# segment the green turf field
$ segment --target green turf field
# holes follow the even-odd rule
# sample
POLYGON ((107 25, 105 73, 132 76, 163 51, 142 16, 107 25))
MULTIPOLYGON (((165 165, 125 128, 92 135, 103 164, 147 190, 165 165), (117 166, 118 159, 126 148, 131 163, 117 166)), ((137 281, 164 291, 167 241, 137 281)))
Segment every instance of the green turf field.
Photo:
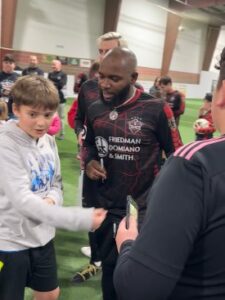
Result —
MULTIPOLYGON (((61 290, 61 294, 60 299, 65 300, 85 300, 89 299, 94 300, 101 300, 100 277, 102 275, 98 275, 83 283, 75 285, 71 284, 70 280, 73 275, 77 271, 83 266, 88 263, 88 258, 84 257, 80 252, 80 247, 86 245, 87 245, 87 233, 77 233, 61 230, 57 230, 57 233, 55 241, 58 265, 58 272, 61 290)), ((73 130, 66 125, 66 129, 65 140, 61 141, 57 141, 61 163, 64 188, 64 201, 65 205, 73 205, 76 203, 79 172, 79 164, 75 157, 76 151, 76 139, 73 130)), ((197 119, 198 114, 198 110, 203 101, 195 99, 190 99, 186 101, 186 107, 185 114, 181 117, 180 126, 180 132, 184 143, 186 143, 194 140, 194 133, 192 127, 193 122, 197 119)), ((31 300, 32 298, 30 290, 26 290, 26 300, 31 300)), ((71 99, 67 103, 67 110, 71 103, 71 99)))

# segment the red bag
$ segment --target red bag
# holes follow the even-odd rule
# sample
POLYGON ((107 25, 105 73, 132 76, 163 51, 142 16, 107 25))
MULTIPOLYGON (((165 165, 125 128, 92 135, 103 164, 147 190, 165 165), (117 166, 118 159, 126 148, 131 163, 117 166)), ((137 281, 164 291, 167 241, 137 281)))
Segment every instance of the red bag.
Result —
POLYGON ((75 98, 67 114, 67 121, 69 126, 73 129, 74 129, 75 125, 75 117, 77 112, 78 106, 77 98, 75 98))

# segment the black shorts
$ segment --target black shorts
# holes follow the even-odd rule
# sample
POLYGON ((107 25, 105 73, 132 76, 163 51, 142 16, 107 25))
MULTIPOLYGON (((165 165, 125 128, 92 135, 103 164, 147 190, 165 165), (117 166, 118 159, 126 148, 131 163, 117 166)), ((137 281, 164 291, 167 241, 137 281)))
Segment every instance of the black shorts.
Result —
POLYGON ((42 247, 34 248, 29 249, 15 252, 6 252, 0 251, 0 300, 10 300, 14 299, 19 300, 24 300, 24 291, 25 287, 29 287, 36 291, 45 292, 54 290, 58 287, 57 270, 55 253, 53 240, 49 242, 49 243, 42 247))

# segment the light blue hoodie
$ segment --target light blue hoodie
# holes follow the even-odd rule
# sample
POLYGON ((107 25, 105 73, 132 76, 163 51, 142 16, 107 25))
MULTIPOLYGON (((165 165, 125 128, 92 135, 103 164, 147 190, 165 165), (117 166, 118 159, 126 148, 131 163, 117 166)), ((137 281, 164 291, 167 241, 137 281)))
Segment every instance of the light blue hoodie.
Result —
POLYGON ((56 144, 53 138, 46 134, 37 141, 29 136, 21 129, 17 125, 16 121, 11 121, 0 127, 0 210, 0 250, 7 251, 19 250, 42 246, 49 242, 55 235, 55 227, 73 230, 91 230, 93 214, 93 208, 89 209, 70 207, 61 207, 63 199, 62 196, 62 188, 60 170, 60 164, 56 144), (54 199, 56 205, 49 205, 42 198, 47 197, 54 199))

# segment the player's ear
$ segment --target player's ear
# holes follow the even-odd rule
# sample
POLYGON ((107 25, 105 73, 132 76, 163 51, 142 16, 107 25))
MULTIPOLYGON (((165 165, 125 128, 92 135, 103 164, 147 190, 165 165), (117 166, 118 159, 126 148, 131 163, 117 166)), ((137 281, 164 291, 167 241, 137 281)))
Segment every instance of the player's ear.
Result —
POLYGON ((137 80, 138 76, 138 72, 133 72, 131 75, 131 83, 134 84, 137 80))
POLYGON ((214 100, 217 106, 222 107, 220 108, 225 108, 225 80, 222 80, 222 83, 220 89, 215 92, 214 96, 214 100))

